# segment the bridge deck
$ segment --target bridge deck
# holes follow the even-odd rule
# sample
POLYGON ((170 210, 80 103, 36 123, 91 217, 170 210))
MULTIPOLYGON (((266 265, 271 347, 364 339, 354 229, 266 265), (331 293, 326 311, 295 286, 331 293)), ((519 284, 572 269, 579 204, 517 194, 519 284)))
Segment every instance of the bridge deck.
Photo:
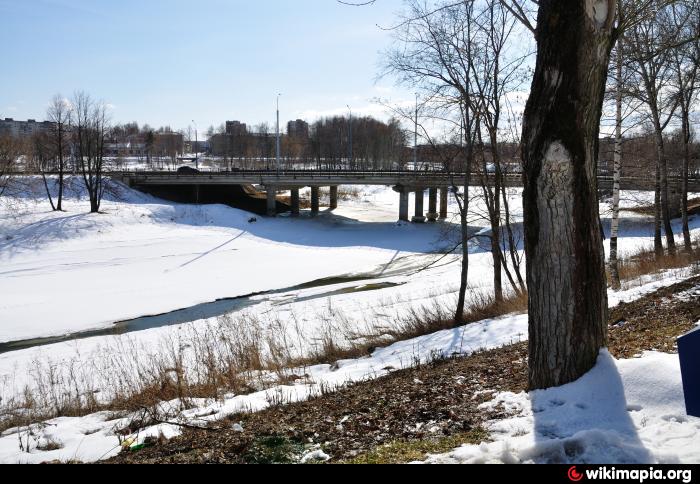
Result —
MULTIPOLYGON (((464 173, 447 173, 431 171, 422 172, 414 171, 370 171, 364 172, 336 171, 233 171, 231 172, 208 172, 180 174, 173 172, 113 172, 108 175, 123 180, 132 185, 239 185, 256 184, 281 188, 295 188, 324 186, 357 185, 401 186, 408 189, 437 188, 463 185, 464 173)), ((627 190, 654 190, 654 176, 648 177, 622 177, 621 188, 627 190)), ((522 174, 505 174, 506 185, 514 187, 522 186, 522 174)), ((600 189, 612 189, 612 176, 603 175, 598 177, 600 189)), ((700 178, 692 178, 689 182, 689 191, 700 192, 700 178)), ((480 186, 482 182, 482 174, 474 174, 471 178, 470 186, 480 186)), ((674 179, 670 181, 680 186, 680 179, 674 179)))

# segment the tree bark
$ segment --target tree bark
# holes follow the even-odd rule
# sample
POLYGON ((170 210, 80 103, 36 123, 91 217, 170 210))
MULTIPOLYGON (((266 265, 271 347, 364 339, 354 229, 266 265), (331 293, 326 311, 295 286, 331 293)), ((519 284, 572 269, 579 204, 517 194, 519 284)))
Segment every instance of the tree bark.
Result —
POLYGON ((493 265, 494 299, 498 302, 503 301, 504 297, 502 276, 503 270, 503 259, 501 249, 501 201, 500 197, 501 183, 500 163, 497 152, 497 138, 492 129, 490 129, 489 138, 493 155, 492 160, 495 168, 493 189, 489 183, 490 172, 485 155, 485 147, 480 132, 477 131, 481 156, 483 174, 481 182, 482 186, 482 190, 491 228, 491 233, 489 239, 493 265))
POLYGON ((521 266, 522 258, 519 256, 518 247, 513 230, 508 197, 507 190, 504 182, 501 186, 501 191, 504 210, 505 222, 506 231, 508 235, 508 250, 513 268, 520 288, 519 292, 516 288, 516 292, 525 293, 527 289, 525 282, 522 276, 521 266))
POLYGON ((689 172, 691 155, 690 150, 691 133, 690 124, 690 115, 689 110, 684 108, 682 111, 682 131, 684 151, 683 167, 682 171, 681 202, 681 212, 683 228, 684 244, 685 252, 692 253, 692 243, 689 225, 688 202, 688 194, 689 172))
POLYGON ((655 190, 654 213, 654 247, 656 256, 663 256, 664 252, 661 228, 662 224, 661 207, 661 176, 660 165, 657 160, 656 164, 655 179, 655 190))
POLYGON ((57 150, 59 166, 58 186, 58 190, 56 210, 59 211, 63 211, 62 206, 63 202, 65 170, 65 158, 64 154, 65 148, 64 144, 65 142, 65 134, 64 132, 65 128, 62 121, 57 127, 58 131, 57 150))
POLYGON ((675 238, 671 223, 671 215, 670 198, 668 178, 668 162, 665 151, 665 144, 663 138, 663 133, 657 125, 655 136, 656 145, 659 168, 658 167, 660 190, 660 200, 661 204, 660 208, 661 216, 661 220, 667 243, 667 248, 670 254, 676 254, 675 238))
POLYGON ((622 150, 623 141, 622 136, 622 124, 623 120, 622 105, 622 97, 623 81, 622 77, 623 69, 623 63, 622 46, 618 44, 618 49, 616 59, 616 126, 614 156, 613 181, 613 197, 610 248, 610 259, 609 264, 611 280, 611 285, 614 290, 619 290, 621 286, 619 271, 618 250, 619 222, 620 222, 620 184, 621 172, 622 150))
MULTIPOLYGON (((466 179, 464 202, 460 204, 460 229, 462 256, 461 260, 460 287, 458 295, 458 301, 455 316, 455 326, 461 326, 464 322, 464 317, 466 302, 466 294, 468 286, 469 256, 468 212, 468 193, 469 187, 467 174, 466 179)), ((456 186, 454 187, 455 193, 455 197, 458 198, 456 186)))
POLYGON ((540 389, 563 385, 579 378, 595 365, 601 348, 607 345, 607 297, 605 275, 605 262, 597 198, 597 168, 600 121, 610 54, 614 41, 613 25, 616 9, 616 0, 542 0, 539 7, 537 32, 538 56, 531 92, 525 112, 523 137, 525 238, 529 297, 529 358, 530 388, 540 389))

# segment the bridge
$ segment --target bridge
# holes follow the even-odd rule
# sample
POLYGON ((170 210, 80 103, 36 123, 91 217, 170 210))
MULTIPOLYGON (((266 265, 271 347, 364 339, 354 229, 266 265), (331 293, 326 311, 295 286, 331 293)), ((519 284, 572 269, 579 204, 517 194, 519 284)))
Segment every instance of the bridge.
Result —
MULTIPOLYGON (((197 190, 201 186, 259 185, 265 187, 267 194, 267 214, 274 217, 277 211, 276 191, 291 191, 291 216, 300 215, 300 189, 311 187, 311 212, 316 215, 320 209, 320 187, 330 187, 330 209, 336 209, 338 205, 338 187, 342 185, 363 185, 392 186, 400 198, 399 219, 418 223, 448 218, 448 195, 451 187, 463 185, 465 174, 434 171, 359 171, 287 170, 283 171, 269 170, 247 170, 223 172, 197 172, 193 170, 185 173, 171 172, 115 172, 107 174, 132 187, 161 187, 192 186, 197 190), (409 212, 409 195, 412 191, 415 195, 415 214, 411 219, 409 212), (428 211, 425 211, 425 195, 428 191, 428 211)), ((622 177, 621 188, 627 190, 654 191, 654 176, 646 177, 622 177)), ((507 187, 522 187, 522 175, 518 173, 504 174, 504 182, 507 187)), ((599 189, 609 191, 613 188, 613 176, 599 175, 599 189)), ((689 192, 700 192, 700 176, 690 179, 689 192)), ((482 173, 476 173, 471 176, 470 186, 481 186, 484 178, 482 173)), ((494 177, 490 173, 485 181, 493 187, 494 177)), ((680 180, 674 177, 672 186, 680 186, 680 180)))

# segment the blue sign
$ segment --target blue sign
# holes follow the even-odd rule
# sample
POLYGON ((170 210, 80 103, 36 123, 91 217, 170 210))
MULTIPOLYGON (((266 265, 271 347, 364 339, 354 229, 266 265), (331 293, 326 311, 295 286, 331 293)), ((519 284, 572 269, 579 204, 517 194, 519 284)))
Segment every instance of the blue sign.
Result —
POLYGON ((700 417, 700 328, 699 328, 678 339, 678 345, 686 404, 687 412, 688 416, 700 417))

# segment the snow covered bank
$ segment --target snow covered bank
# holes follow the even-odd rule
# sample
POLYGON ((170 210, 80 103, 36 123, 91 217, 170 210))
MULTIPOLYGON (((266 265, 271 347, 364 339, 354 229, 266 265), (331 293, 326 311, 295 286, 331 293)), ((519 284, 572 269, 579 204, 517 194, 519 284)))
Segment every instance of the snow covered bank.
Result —
MULTIPOLYGON (((16 198, 14 207, 0 209, 0 263, 0 291, 10 296, 0 303, 0 341, 108 326, 111 322, 151 313, 162 312, 233 295, 287 287, 323 277, 373 272, 379 275, 372 282, 391 283, 380 290, 353 291, 362 281, 333 284, 323 288, 302 288, 259 299, 249 315, 271 326, 272 321, 303 328, 296 349, 301 356, 319 344, 326 322, 342 314, 358 333, 380 327, 366 325, 377 321, 387 329, 411 308, 434 304, 451 307, 459 279, 459 258, 450 256, 431 269, 416 273, 432 256, 426 253, 438 249, 446 224, 418 226, 395 223, 398 199, 390 188, 372 188, 334 212, 312 220, 263 219, 250 225, 249 214, 222 206, 189 206, 166 203, 126 189, 105 202, 106 213, 98 216, 85 215, 85 201, 70 200, 68 214, 49 213, 39 193, 16 198)), ((310 378, 293 386, 279 387, 250 395, 230 395, 219 402, 195 401, 195 409, 180 413, 178 401, 163 406, 177 409, 175 417, 190 423, 222 417, 241 410, 259 410, 275 402, 301 400, 329 386, 380 376, 434 353, 466 353, 520 340, 527 334, 526 317, 514 316, 404 342, 377 352, 370 358, 341 362, 337 367, 319 366, 302 370, 310 378)), ((142 369, 169 344, 187 347, 186 335, 220 323, 215 320, 198 320, 165 328, 150 329, 125 336, 98 337, 0 355, 0 398, 10 398, 34 386, 33 374, 51 368, 43 377, 79 372, 89 375, 89 394, 107 395, 106 383, 95 379, 94 367, 114 372, 114 361, 142 369)), ((23 430, 6 432, 0 439, 0 462, 37 462, 55 459, 94 460, 118 452, 117 430, 129 423, 104 413, 80 419, 59 419, 23 430), (29 442, 30 453, 19 452, 19 436, 29 442)), ((475 291, 491 292, 491 256, 475 245, 471 261, 470 284, 475 291)), ((648 223, 638 217, 623 226, 622 250, 630 251, 649 243, 648 223)), ((671 272, 641 287, 611 296, 611 303, 629 300, 681 279, 681 272, 671 272)), ((179 432, 178 426, 160 425, 139 433, 139 439, 162 432, 167 438, 179 432)))
POLYGON ((316 220, 258 219, 257 223, 249 223, 251 214, 223 206, 189 206, 164 202, 118 186, 119 196, 108 197, 103 204, 104 214, 89 214, 80 186, 74 183, 75 190, 67 195, 67 213, 51 213, 38 192, 4 200, 0 215, 0 293, 4 294, 0 306, 0 342, 23 340, 107 327, 113 323, 151 314, 158 314, 217 300, 288 287, 318 279, 376 267, 402 255, 431 252, 438 248, 440 235, 438 226, 398 225, 394 222, 359 224, 351 220, 322 217, 316 220))
POLYGON ((465 446, 445 455, 432 456, 427 463, 490 463, 661 464, 695 464, 700 462, 700 419, 686 416, 678 355, 646 353, 639 359, 615 361, 609 353, 603 351, 596 367, 577 382, 563 387, 526 394, 501 393, 485 406, 507 410, 513 417, 493 422, 486 426, 495 442, 465 446))
MULTIPOLYGON (((197 425, 222 419, 229 415, 247 411, 260 411, 275 403, 288 403, 303 400, 347 383, 382 377, 392 371, 428 361, 441 356, 466 355, 479 350, 495 348, 523 340, 527 333, 527 316, 517 315, 486 321, 401 342, 375 351, 371 357, 341 361, 332 366, 320 365, 296 370, 303 378, 294 386, 280 386, 248 395, 229 395, 221 401, 201 400, 188 400, 187 410, 181 411, 181 401, 165 402, 160 406, 170 421, 197 425)), ((181 428, 176 425, 164 424, 156 425, 140 430, 137 434, 120 437, 119 431, 128 427, 132 421, 141 417, 139 413, 116 419, 111 413, 103 412, 79 418, 59 418, 44 423, 6 431, 0 435, 0 463, 38 463, 56 460, 64 461, 75 460, 90 462, 115 456, 120 450, 120 442, 131 437, 132 443, 141 442, 150 436, 171 438, 180 433, 181 428), (20 450, 19 441, 23 441, 30 452, 20 450)))
MULTIPOLYGON (((700 420, 681 419, 683 400, 677 356, 649 353, 641 359, 612 363, 608 354, 604 355, 598 368, 571 389, 558 389, 537 396, 505 394, 497 397, 491 405, 507 404, 515 416, 504 423, 494 422, 491 430, 497 439, 496 443, 468 448, 484 461, 499 460, 494 455, 507 461, 520 459, 520 453, 507 454, 511 439, 522 444, 525 452, 539 441, 532 429, 536 422, 543 422, 544 434, 549 427, 539 417, 550 419, 554 423, 563 417, 562 429, 552 426, 551 461, 570 448, 567 441, 593 422, 598 415, 606 415, 604 423, 584 435, 588 438, 609 427, 605 422, 613 420, 618 423, 608 430, 620 433, 601 436, 600 445, 615 445, 630 435, 631 424, 621 425, 627 411, 640 412, 626 418, 644 427, 644 422, 653 422, 655 426, 641 432, 652 444, 644 443, 644 449, 658 448, 659 461, 671 462, 675 451, 669 436, 687 435, 680 445, 692 448, 678 458, 684 463, 686 454, 693 458, 692 446, 700 434, 700 420), (613 376, 613 369, 619 367, 628 404, 620 404, 620 385, 606 388, 613 376), (531 410, 533 400, 541 404, 542 412, 531 410), (658 395, 645 394, 651 390, 660 390, 658 395), (682 434, 666 434, 665 431, 678 431, 682 434), (565 429, 572 421, 571 433, 565 429)), ((340 361, 333 366, 321 365, 294 370, 301 378, 293 385, 278 386, 248 395, 227 395, 220 400, 189 399, 184 411, 181 401, 164 402, 160 408, 170 421, 198 425, 219 420, 241 411, 260 411, 275 403, 300 401, 346 383, 378 378, 394 370, 415 365, 417 361, 429 361, 438 356, 466 355, 525 340, 527 336, 527 315, 512 315, 404 341, 376 350, 371 357, 340 361)), ((92 461, 113 456, 120 451, 120 431, 142 415, 136 414, 115 418, 113 414, 104 412, 80 418, 61 418, 23 428, 9 430, 0 435, 0 463, 35 463, 54 460, 71 460, 92 461), (29 448, 29 452, 19 450, 20 438, 29 448)), ((148 427, 133 435, 121 436, 121 441, 131 437, 131 443, 141 442, 148 437, 173 437, 182 431, 177 425, 162 424, 148 427)), ((630 291, 625 294, 625 300, 636 299, 659 288, 658 281, 630 291)), ((643 456, 643 449, 635 443, 624 446, 619 462, 643 456)), ((585 446, 585 451, 571 456, 572 461, 588 458, 594 450, 585 446)), ((534 460, 537 453, 533 451, 520 460, 534 460)), ((458 460, 452 454, 434 459, 458 460)), ((667 286, 675 279, 666 279, 667 286)), ((88 353, 90 360, 97 353, 88 353)))

